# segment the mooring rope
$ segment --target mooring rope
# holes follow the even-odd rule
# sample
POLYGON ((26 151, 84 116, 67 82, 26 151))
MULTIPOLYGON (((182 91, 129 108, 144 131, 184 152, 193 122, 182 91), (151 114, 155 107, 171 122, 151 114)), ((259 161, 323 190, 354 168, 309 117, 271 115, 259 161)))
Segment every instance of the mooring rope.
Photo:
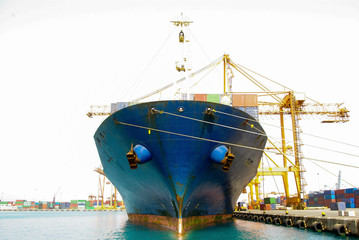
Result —
MULTIPOLYGON (((155 131, 170 134, 179 136, 186 137, 198 140, 213 142, 221 144, 224 144, 236 147, 239 147, 248 149, 253 150, 270 153, 274 153, 276 154, 278 152, 271 151, 239 144, 235 144, 233 143, 215 140, 198 137, 184 134, 178 133, 173 132, 159 129, 143 126, 117 121, 115 118, 113 119, 116 124, 120 124, 135 127, 153 131, 155 131)), ((359 166, 355 166, 346 164, 332 162, 324 160, 316 159, 314 158, 302 157, 302 159, 306 159, 308 160, 322 162, 337 165, 348 167, 357 168, 359 169, 359 166)), ((284 153, 286 154, 282 154, 287 157, 290 156, 295 157, 295 155, 294 154, 290 154, 284 153)))
POLYGON ((253 147, 237 144, 226 142, 209 139, 194 136, 178 133, 173 132, 159 129, 143 126, 141 126, 133 124, 117 121, 115 118, 114 121, 116 124, 120 124, 129 126, 136 127, 148 130, 160 132, 174 135, 191 138, 194 139, 212 142, 223 144, 225 144, 236 147, 246 148, 252 150, 260 151, 263 152, 263 149, 253 147))
MULTIPOLYGON (((160 111, 156 109, 152 109, 155 111, 161 114, 166 114, 177 117, 182 118, 183 118, 195 121, 204 123, 213 125, 218 126, 235 130, 240 131, 241 131, 252 134, 263 136, 268 136, 264 133, 259 133, 243 129, 229 126, 216 123, 199 119, 197 119, 189 117, 176 114, 167 112, 165 111, 160 111)), ((254 128, 254 126, 250 124, 251 128, 254 128)), ((261 131, 257 128, 254 129, 256 129, 261 132, 264 132, 262 131, 261 131)))
MULTIPOLYGON (((183 118, 208 124, 212 124, 213 125, 231 129, 239 131, 245 132, 262 136, 267 136, 270 138, 280 140, 284 140, 281 138, 270 136, 269 136, 263 131, 256 127, 252 124, 250 124, 251 128, 253 128, 259 132, 250 131, 243 129, 229 126, 215 123, 199 119, 197 119, 180 115, 163 111, 158 110, 156 109, 152 109, 155 111, 161 114, 165 114, 181 118, 183 118)), ((344 152, 326 148, 318 146, 306 144, 305 146, 319 149, 333 152, 355 157, 359 157, 359 155, 344 152)), ((261 124, 260 122, 252 119, 231 114, 230 114, 212 109, 210 110, 216 113, 219 113, 235 117, 246 120, 252 121, 261 124)), ((290 142, 294 143, 295 141, 288 140, 284 139, 288 142, 290 142)), ((297 143, 301 143, 298 140, 297 143)))

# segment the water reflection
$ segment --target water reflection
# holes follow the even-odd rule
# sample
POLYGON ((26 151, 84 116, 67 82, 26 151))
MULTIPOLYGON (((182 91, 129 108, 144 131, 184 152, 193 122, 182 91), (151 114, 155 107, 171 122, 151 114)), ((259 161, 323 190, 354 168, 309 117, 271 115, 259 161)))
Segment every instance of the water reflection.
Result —
POLYGON ((305 230, 301 230, 295 227, 288 228, 271 224, 267 224, 235 219, 227 223, 197 228, 180 234, 166 228, 161 227, 157 225, 141 224, 129 221, 126 212, 0 212, 0 239, 16 240, 21 239, 34 239, 38 240, 42 239, 61 240, 65 239, 70 240, 88 239, 101 240, 107 239, 112 240, 144 240, 149 239, 188 240, 203 239, 207 240, 216 239, 226 240, 241 239, 284 239, 288 240, 295 239, 358 239, 354 237, 341 237, 335 234, 327 232, 317 233, 310 229, 305 230))
POLYGON ((117 228, 107 239, 115 240, 130 239, 128 240, 137 239, 153 239, 194 240, 196 239, 215 240, 219 239, 224 240, 231 240, 235 239, 239 240, 244 239, 248 240, 265 239, 271 240, 284 239, 288 240, 307 239, 311 240, 324 239, 352 239, 352 237, 341 237, 331 233, 325 232, 319 233, 315 232, 310 229, 302 230, 294 227, 290 228, 268 224, 234 219, 233 221, 221 224, 214 225, 196 228, 181 234, 179 234, 171 230, 156 225, 146 224, 147 225, 126 220, 122 228, 117 228))
POLYGON ((180 236, 175 232, 163 227, 153 224, 144 224, 130 221, 127 219, 122 226, 117 228, 114 232, 110 233, 107 239, 116 240, 124 239, 135 240, 142 239, 140 240, 151 239, 167 239, 171 240, 171 239, 175 240, 180 239, 182 240, 182 236, 180 236))

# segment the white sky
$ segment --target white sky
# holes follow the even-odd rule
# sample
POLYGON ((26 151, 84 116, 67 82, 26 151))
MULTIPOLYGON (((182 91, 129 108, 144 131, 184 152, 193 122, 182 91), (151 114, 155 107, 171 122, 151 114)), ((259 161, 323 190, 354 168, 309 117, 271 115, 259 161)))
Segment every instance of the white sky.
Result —
MULTIPOLYGON (((194 21, 191 30, 211 61, 227 52, 233 60, 321 102, 345 102, 345 106, 351 111, 351 122, 344 124, 320 124, 320 119, 301 121, 303 133, 309 133, 357 145, 359 107, 356 103, 358 94, 356 83, 359 79, 359 2, 355 0, 255 1, 169 1, 59 0, 8 1, 0 0, 0 121, 1 142, 0 161, 0 198, 7 200, 23 199, 32 200, 52 200, 53 194, 61 187, 58 200, 86 199, 89 194, 97 194, 98 175, 92 170, 101 164, 93 140, 93 135, 103 118, 90 119, 85 115, 92 104, 108 104, 121 100, 148 64, 172 30, 169 22, 182 12, 194 21)), ((306 166, 307 171, 308 190, 315 190, 326 185, 333 187, 336 180, 309 162, 306 166)), ((161 65, 162 71, 152 70, 153 78, 142 77, 144 82, 132 96, 136 96, 158 86, 174 80, 169 72, 164 70, 167 65, 161 65)), ((324 151, 315 151, 305 146, 304 151, 305 156, 334 161, 339 161, 358 166, 358 158, 324 151)), ((304 144, 317 145, 359 155, 359 149, 303 136, 304 144)), ((358 186, 357 169, 326 165, 327 169, 336 173, 341 169, 343 178, 358 186)), ((195 66, 200 67, 209 63, 208 57, 193 55, 195 66)), ((163 54, 170 59, 170 52, 163 54)), ((280 123, 279 119, 270 122, 280 123)))

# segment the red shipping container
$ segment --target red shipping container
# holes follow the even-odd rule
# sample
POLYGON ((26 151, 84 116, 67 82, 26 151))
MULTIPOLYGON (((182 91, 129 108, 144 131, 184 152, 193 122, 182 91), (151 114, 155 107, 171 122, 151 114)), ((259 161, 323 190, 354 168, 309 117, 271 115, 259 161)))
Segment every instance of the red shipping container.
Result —
POLYGON ((331 204, 331 203, 335 203, 337 201, 334 199, 327 199, 325 200, 324 201, 324 206, 330 208, 331 204))
POLYGON ((233 104, 231 104, 235 107, 256 107, 258 106, 257 95, 255 94, 232 94, 232 100, 233 104))
POLYGON ((335 190, 335 195, 341 194, 345 194, 345 190, 343 189, 338 189, 340 190, 335 190))
POLYGON ((194 100, 199 101, 207 101, 207 94, 194 94, 194 100))
POLYGON ((241 107, 246 106, 245 103, 245 98, 244 94, 233 94, 232 97, 232 105, 235 107, 241 107))
POLYGON ((271 210, 271 204, 260 204, 260 210, 271 210))
POLYGON ((355 199, 354 202, 355 200, 355 207, 358 208, 359 208, 359 199, 355 199))
POLYGON ((78 208, 78 204, 70 204, 70 209, 77 209, 78 208))
POLYGON ((345 193, 345 198, 354 198, 355 197, 354 193, 347 193, 346 195, 345 193))

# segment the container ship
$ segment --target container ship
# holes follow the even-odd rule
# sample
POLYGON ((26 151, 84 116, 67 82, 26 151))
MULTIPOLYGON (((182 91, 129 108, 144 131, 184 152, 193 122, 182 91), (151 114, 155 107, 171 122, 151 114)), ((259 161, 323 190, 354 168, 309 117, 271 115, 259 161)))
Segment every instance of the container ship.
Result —
MULTIPOLYGON (((108 178, 119 191, 125 204, 129 220, 162 225, 180 233, 195 226, 216 222, 221 222, 232 218, 232 213, 239 195, 256 174, 257 170, 267 139, 265 132, 254 116, 256 110, 241 103, 252 97, 238 94, 229 94, 226 70, 228 55, 224 55, 224 94, 182 94, 180 99, 176 100, 156 101, 137 103, 118 103, 112 104, 112 114, 101 123, 94 136, 95 143, 100 157, 104 172, 108 178), (249 110, 249 114, 242 110, 249 110)), ((180 27, 187 26, 191 21, 174 21, 175 25, 180 27)), ((179 33, 179 44, 185 44, 183 29, 179 33)), ((179 71, 186 71, 185 66, 181 63, 175 68, 179 71)))

